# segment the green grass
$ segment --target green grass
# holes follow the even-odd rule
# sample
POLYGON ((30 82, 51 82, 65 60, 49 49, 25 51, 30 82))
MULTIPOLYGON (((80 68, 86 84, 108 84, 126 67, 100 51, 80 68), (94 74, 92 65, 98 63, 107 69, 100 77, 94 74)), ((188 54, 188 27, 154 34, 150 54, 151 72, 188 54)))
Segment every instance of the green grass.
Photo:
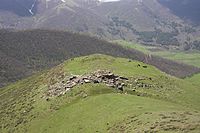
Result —
POLYGON ((146 76, 146 75, 155 77, 157 76, 164 75, 164 74, 154 67, 149 65, 147 65, 141 62, 133 60, 132 62, 129 62, 129 59, 119 58, 114 58, 109 56, 103 55, 95 55, 91 56, 88 56, 76 58, 72 61, 67 61, 64 66, 64 71, 69 72, 69 74, 79 75, 85 73, 92 72, 99 69, 104 69, 109 70, 117 74, 122 75, 128 76, 132 76, 134 75, 135 77, 140 76, 146 76), (139 63, 141 66, 145 65, 149 67, 146 69, 138 66, 139 63))
MULTIPOLYGON (((161 49, 159 47, 153 46, 147 46, 135 43, 123 41, 124 40, 116 40, 114 42, 119 44, 127 48, 132 48, 138 50, 147 54, 157 55, 158 56, 172 60, 184 63, 186 64, 195 66, 200 68, 200 51, 187 51, 187 52, 175 50, 166 50, 162 48, 161 49), (154 49, 159 49, 158 48, 161 50, 156 50, 154 49), (152 51, 153 50, 155 51, 152 51)), ((200 86, 200 74, 198 74, 191 77, 186 78, 186 80, 197 86, 200 86)))
POLYGON ((119 44, 125 47, 126 48, 130 48, 138 50, 145 53, 149 53, 151 51, 148 50, 148 46, 145 46, 137 43, 124 41, 125 40, 115 40, 111 42, 119 44))
POLYGON ((135 43, 129 42, 118 40, 117 41, 113 41, 127 48, 132 48, 148 54, 156 55, 161 57, 177 61, 191 65, 198 67, 200 67, 200 51, 191 51, 187 52, 175 50, 167 50, 159 47, 153 46, 147 46, 135 43))
POLYGON ((35 133, 38 132, 56 133, 72 132, 76 133, 77 132, 85 132, 89 133, 100 132, 107 132, 109 127, 113 125, 117 122, 119 122, 129 116, 139 116, 147 112, 176 111, 174 112, 182 110, 182 107, 166 102, 140 97, 130 95, 114 94, 102 94, 104 95, 93 96, 83 99, 77 103, 70 106, 66 105, 60 108, 59 111, 48 116, 43 119, 36 120, 31 127, 31 132, 35 133))
POLYGON ((200 112, 200 92, 199 88, 188 81, 170 76, 149 65, 146 68, 138 67, 138 64, 142 65, 146 65, 137 61, 131 61, 128 59, 118 58, 102 55, 92 55, 90 56, 80 57, 69 60, 54 68, 35 75, 4 88, 0 89, 0 132, 62 132, 85 132, 92 133, 97 131, 102 132, 122 132, 121 130, 126 131, 139 132, 148 131, 157 131, 176 132, 190 129, 197 133, 200 125, 196 124, 200 121, 199 110, 200 112), (133 84, 133 86, 127 86, 123 93, 108 87, 103 84, 88 84, 77 86, 63 96, 52 98, 47 102, 43 97, 49 86, 62 80, 62 75, 69 75, 73 74, 80 75, 98 70, 109 70, 118 75, 128 77, 133 84), (153 85, 150 88, 134 87, 136 79, 141 77, 146 79, 139 82, 153 85), (162 123, 164 122, 169 125, 175 125, 175 127, 169 127, 154 125, 154 123, 162 123), (170 118, 166 120, 160 116, 163 115, 169 115, 170 118), (183 121, 180 116, 187 117, 183 121), (151 119, 155 117, 156 119, 151 121, 146 118, 151 119), (153 124, 156 128, 152 129, 153 124), (172 122, 176 120, 177 124, 172 122), (135 88, 135 92, 131 90, 135 88), (183 128, 188 126, 191 128, 183 128))
POLYGON ((192 52, 186 52, 174 51, 168 52, 170 51, 164 51, 160 52, 155 52, 154 54, 162 57, 177 61, 185 63, 191 65, 198 67, 200 67, 200 52, 190 51, 192 52))
POLYGON ((187 81, 190 82, 195 85, 200 89, 200 74, 197 74, 191 77, 186 78, 187 81))

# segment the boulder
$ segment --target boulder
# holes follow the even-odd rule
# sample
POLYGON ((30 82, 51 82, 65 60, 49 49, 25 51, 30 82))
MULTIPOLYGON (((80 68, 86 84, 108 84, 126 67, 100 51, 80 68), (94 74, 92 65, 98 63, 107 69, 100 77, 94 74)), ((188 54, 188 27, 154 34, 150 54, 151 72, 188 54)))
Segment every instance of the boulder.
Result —
POLYGON ((75 76, 72 76, 68 79, 70 80, 72 80, 78 77, 74 75, 75 76))
POLYGON ((121 85, 117 86, 117 90, 118 89, 122 91, 123 91, 123 87, 124 86, 121 85))
POLYGON ((94 82, 92 83, 100 83, 101 81, 96 79, 92 81, 94 82))
POLYGON ((86 83, 90 83, 91 81, 88 79, 84 79, 85 84, 86 83))

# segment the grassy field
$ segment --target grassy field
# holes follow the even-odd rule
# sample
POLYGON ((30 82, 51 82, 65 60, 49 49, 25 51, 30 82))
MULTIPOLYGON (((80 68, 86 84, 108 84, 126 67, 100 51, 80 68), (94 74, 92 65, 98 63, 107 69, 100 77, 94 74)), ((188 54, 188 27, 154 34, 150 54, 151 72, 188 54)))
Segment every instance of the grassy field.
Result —
POLYGON ((156 55, 166 58, 174 60, 188 64, 198 67, 200 67, 200 52, 194 52, 196 51, 192 52, 193 51, 189 52, 184 52, 174 51, 170 52, 164 51, 165 52, 160 51, 162 52, 155 52, 155 56, 156 55))
POLYGON ((117 41, 113 41, 125 47, 130 48, 136 49, 145 53, 159 56, 165 58, 177 61, 191 65, 198 67, 200 67, 200 51, 190 51, 186 52, 182 51, 168 50, 154 46, 147 46, 135 43, 129 42, 118 40, 117 41))
POLYGON ((200 74, 197 74, 191 77, 189 77, 184 80, 186 80, 199 87, 200 89, 200 74))
MULTIPOLYGON (((119 40, 115 41, 113 41, 127 48, 131 48, 136 49, 145 53, 155 55, 172 60, 173 60, 187 64, 195 66, 200 68, 200 51, 190 51, 186 52, 182 51, 174 51, 166 50, 162 48, 160 48, 153 46, 147 46, 135 43, 128 42, 119 40)), ((194 76, 186 78, 186 80, 198 86, 200 86, 200 74, 195 74, 194 76)))
POLYGON ((100 132, 109 132, 113 133, 120 132, 157 132, 194 132, 198 133, 200 129, 200 92, 198 87, 187 81, 170 76, 160 71, 154 67, 137 61, 120 58, 115 58, 103 55, 91 55, 68 60, 62 64, 54 68, 35 75, 4 88, 0 90, 0 132, 31 132, 29 133, 36 132, 56 132, 60 133, 67 132, 85 132, 89 133, 100 132), (123 92, 119 92, 118 90, 108 87, 104 84, 85 84, 77 86, 63 96, 58 97, 54 97, 49 100, 44 98, 50 84, 56 83, 62 80, 62 75, 80 75, 98 70, 109 70, 118 75, 128 77, 134 86, 127 86, 123 92), (148 84, 152 87, 135 87, 135 79, 141 79, 140 83, 148 84), (145 65, 147 68, 141 67, 145 65))
MULTIPOLYGON (((114 124, 118 124, 125 119, 133 117, 136 118, 147 113, 151 113, 146 116, 152 116, 151 112, 166 114, 170 112, 174 112, 181 113, 182 107, 166 102, 140 97, 128 95, 118 94, 101 94, 103 95, 93 96, 80 100, 79 102, 69 106, 67 105, 62 107, 54 114, 46 117, 46 118, 35 121, 31 127, 31 132, 35 133, 36 132, 58 133, 69 132, 86 132, 90 133, 97 132, 107 132, 111 131, 120 132, 120 129, 115 128, 111 130, 114 124)), ((144 126, 137 129, 130 129, 136 131, 150 131, 149 127, 144 126)), ((145 124, 146 121, 142 118, 140 123, 145 124)), ((160 129, 153 129, 156 130, 162 130, 162 126, 160 129)), ((138 122, 133 122, 129 124, 133 124, 138 122)), ((150 125, 153 123, 149 124, 150 125)), ((128 129, 123 129, 126 130, 128 129)))

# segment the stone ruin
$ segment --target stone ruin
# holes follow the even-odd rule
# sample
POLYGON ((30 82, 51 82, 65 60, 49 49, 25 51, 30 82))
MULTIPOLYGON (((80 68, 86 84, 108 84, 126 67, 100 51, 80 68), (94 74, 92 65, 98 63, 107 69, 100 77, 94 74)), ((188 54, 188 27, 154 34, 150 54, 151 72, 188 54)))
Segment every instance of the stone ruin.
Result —
POLYGON ((65 77, 61 82, 56 83, 53 85, 49 86, 47 93, 41 97, 43 97, 49 99, 50 97, 59 96, 63 95, 72 89, 76 86, 84 84, 93 83, 95 84, 102 83, 109 87, 111 87, 121 91, 124 91, 124 87, 130 87, 132 91, 136 91, 137 89, 142 88, 148 89, 156 86, 157 85, 149 84, 142 81, 147 80, 151 81, 154 80, 150 77, 148 77, 128 78, 116 75, 109 71, 105 70, 99 70, 89 74, 81 75, 74 75, 65 77))
POLYGON ((47 93, 47 96, 50 97, 63 95, 74 87, 78 85, 90 83, 94 83, 95 84, 99 83, 103 83, 109 87, 115 88, 119 90, 123 91, 123 88, 128 85, 127 84, 128 78, 116 75, 109 71, 103 70, 100 70, 93 72, 89 74, 83 75, 74 75, 66 78, 60 82, 53 85, 49 87, 49 89, 47 93))

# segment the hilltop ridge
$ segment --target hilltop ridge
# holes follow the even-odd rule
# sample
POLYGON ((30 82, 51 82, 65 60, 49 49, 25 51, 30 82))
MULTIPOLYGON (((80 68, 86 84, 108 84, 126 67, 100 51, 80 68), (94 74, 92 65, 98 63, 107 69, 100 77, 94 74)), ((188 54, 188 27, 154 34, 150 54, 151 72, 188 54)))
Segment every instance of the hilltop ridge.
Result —
POLYGON ((174 76, 181 77, 185 77, 199 72, 199 68, 179 63, 158 57, 154 56, 148 56, 143 53, 133 49, 127 49, 121 46, 98 39, 94 37, 90 37, 86 35, 81 35, 76 33, 72 33, 63 31, 43 30, 26 30, 22 31, 2 30, 0 32, 0 53, 1 73, 0 71, 1 86, 5 85, 9 83, 28 76, 35 72, 48 68, 52 67, 58 64, 67 59, 82 56, 84 55, 97 54, 95 53, 111 55, 117 57, 123 57, 138 60, 155 66, 161 70, 165 72, 174 76))
MULTIPOLYGON (((0 90, 0 108, 0 123, 0 132, 28 132, 32 133, 39 132, 91 132, 111 132, 130 131, 134 132, 138 131, 175 132, 183 131, 187 132, 191 131, 198 132, 200 128, 199 122, 200 118, 200 97, 199 99, 200 93, 198 87, 194 86, 188 81, 170 76, 160 71, 152 66, 138 61, 121 58, 116 58, 109 56, 97 54, 93 55, 70 59, 59 65, 53 68, 12 84, 0 90), (121 76, 128 79, 129 84, 125 85, 122 91, 112 87, 107 86, 106 83, 88 82, 77 85, 58 96, 58 94, 50 98, 46 98, 46 94, 54 88, 57 90, 62 90, 68 82, 67 77, 78 75, 87 75, 95 72, 98 70, 104 70, 112 72, 112 74, 121 76), (141 66, 146 66, 145 68, 141 66)), ((72 79, 71 82, 75 82, 76 79, 72 79)))

